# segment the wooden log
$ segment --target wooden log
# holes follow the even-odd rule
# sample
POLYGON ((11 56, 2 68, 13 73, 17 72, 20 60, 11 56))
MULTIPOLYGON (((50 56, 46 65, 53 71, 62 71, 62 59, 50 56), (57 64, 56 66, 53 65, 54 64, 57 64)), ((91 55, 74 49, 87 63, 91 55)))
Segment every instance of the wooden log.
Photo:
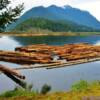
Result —
POLYGON ((16 51, 23 52, 29 52, 27 53, 31 52, 35 52, 45 54, 45 53, 48 54, 52 54, 52 52, 56 54, 58 54, 65 53, 63 54, 69 53, 81 51, 81 52, 88 51, 90 48, 92 51, 94 46, 86 43, 80 43, 78 44, 67 44, 63 46, 55 46, 43 45, 45 44, 41 45, 42 44, 38 45, 32 45, 23 47, 19 47, 15 49, 16 51))
POLYGON ((50 63, 52 59, 53 58, 49 55, 51 54, 34 53, 30 53, 18 52, 4 51, 0 51, 0 61, 5 61, 14 63, 23 64, 28 64, 41 63, 50 63))
POLYGON ((36 52, 40 53, 38 52, 44 53, 48 52, 48 53, 53 51, 57 49, 59 49, 63 46, 51 46, 43 44, 44 45, 40 44, 41 45, 37 44, 39 45, 33 45, 22 47, 17 47, 16 46, 15 51, 24 52, 36 52))
POLYGON ((0 57, 0 61, 4 61, 9 62, 20 64, 30 64, 41 63, 39 64, 44 63, 42 64, 47 63, 51 63, 52 62, 51 59, 37 59, 39 60, 34 59, 24 58, 22 56, 22 58, 8 57, 0 57))
POLYGON ((93 53, 81 55, 76 54, 78 55, 71 55, 63 58, 67 59, 67 61, 77 60, 84 59, 90 59, 100 57, 100 55, 97 54, 99 53, 94 53, 96 52, 93 53))
POLYGON ((25 79, 25 76, 19 74, 19 73, 12 69, 7 67, 0 64, 0 71, 4 72, 2 73, 7 73, 15 76, 21 79, 25 79))
POLYGON ((6 72, 4 72, 4 74, 16 83, 20 86, 24 88, 25 89, 27 89, 27 85, 26 82, 23 81, 17 78, 11 74, 10 74, 6 72))
POLYGON ((15 49, 17 50, 14 52, 4 51, 0 51, 0 59, 1 61, 5 61, 21 64, 28 64, 41 63, 45 64, 43 63, 52 63, 53 59, 53 56, 51 55, 55 54, 61 58, 64 58, 70 60, 75 60, 80 59, 94 57, 98 57, 96 56, 100 55, 100 46, 95 46, 88 44, 84 43, 80 43, 78 44, 69 44, 61 46, 50 46, 45 44, 31 45, 23 47, 19 47, 15 49), (95 55, 92 55, 93 54, 95 55))
POLYGON ((41 48, 45 47, 45 48, 49 45, 43 44, 39 44, 35 45, 30 45, 22 47, 17 47, 16 46, 15 51, 20 51, 33 52, 37 51, 41 48))

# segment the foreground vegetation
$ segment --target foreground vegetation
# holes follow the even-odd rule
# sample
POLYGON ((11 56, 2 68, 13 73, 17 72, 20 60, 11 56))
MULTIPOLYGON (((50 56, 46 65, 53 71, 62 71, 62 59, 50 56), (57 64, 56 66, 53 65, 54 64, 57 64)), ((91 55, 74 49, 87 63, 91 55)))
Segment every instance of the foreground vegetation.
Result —
POLYGON ((71 90, 66 92, 61 92, 51 93, 43 92, 43 90, 47 91, 51 89, 47 87, 49 86, 45 86, 43 87, 41 92, 39 92, 41 93, 32 91, 20 89, 15 89, 11 91, 9 91, 0 95, 0 100, 100 100, 100 81, 96 81, 91 83, 86 82, 88 81, 80 80, 79 82, 74 84, 73 86, 72 84, 71 90))

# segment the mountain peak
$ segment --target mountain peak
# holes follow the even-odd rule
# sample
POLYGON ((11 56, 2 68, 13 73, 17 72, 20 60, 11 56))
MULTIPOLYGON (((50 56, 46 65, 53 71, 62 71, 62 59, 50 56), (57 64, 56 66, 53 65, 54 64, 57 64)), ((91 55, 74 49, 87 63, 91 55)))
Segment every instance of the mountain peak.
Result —
POLYGON ((69 5, 65 5, 61 8, 67 9, 65 8, 69 9, 71 9, 73 8, 69 5))
POLYGON ((59 7, 55 5, 51 5, 46 8, 59 8, 59 7))
POLYGON ((61 20, 68 21, 68 20, 79 24, 95 28, 99 28, 100 30, 100 22, 93 16, 88 12, 83 10, 81 10, 77 8, 71 7, 70 5, 66 5, 62 7, 54 5, 51 5, 47 7, 42 6, 34 7, 25 13, 21 17, 17 22, 19 23, 27 19, 32 18, 40 17, 54 20, 61 20))
POLYGON ((62 6, 53 5, 51 5, 46 8, 60 8, 67 9, 65 8, 69 9, 71 9, 74 8, 69 5, 65 5, 61 7, 62 6))
POLYGON ((48 7, 58 7, 55 5, 51 5, 48 7))

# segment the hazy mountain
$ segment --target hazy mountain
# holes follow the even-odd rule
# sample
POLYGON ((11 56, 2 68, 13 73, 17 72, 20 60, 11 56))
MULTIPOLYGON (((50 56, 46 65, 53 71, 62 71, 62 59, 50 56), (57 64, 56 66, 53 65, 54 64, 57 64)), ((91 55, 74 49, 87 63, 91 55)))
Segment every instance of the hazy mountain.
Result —
POLYGON ((100 22, 93 16, 89 13, 90 12, 85 11, 75 8, 74 8, 70 6, 59 7, 54 5, 50 5, 52 6, 46 7, 41 6, 35 7, 33 8, 28 11, 22 15, 16 23, 13 23, 13 25, 10 25, 14 27, 18 24, 26 20, 26 19, 40 17, 52 20, 63 20, 67 21, 69 20, 76 23, 87 26, 95 28, 100 28, 100 22))

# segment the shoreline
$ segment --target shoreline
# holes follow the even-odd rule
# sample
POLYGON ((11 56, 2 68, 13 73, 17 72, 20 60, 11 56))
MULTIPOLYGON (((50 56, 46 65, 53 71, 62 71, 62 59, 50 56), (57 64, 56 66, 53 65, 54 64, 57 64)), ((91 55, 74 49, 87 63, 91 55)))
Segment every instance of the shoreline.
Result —
POLYGON ((71 35, 65 34, 0 34, 0 36, 16 36, 20 37, 18 36, 22 37, 35 36, 79 36, 76 34, 71 35))
POLYGON ((2 32, 4 33, 0 33, 0 36, 5 36, 3 35, 12 36, 20 36, 24 37, 31 36, 84 36, 97 35, 99 36, 100 34, 100 32, 56 32, 44 33, 40 32, 42 33, 28 33, 24 32, 26 33, 22 32, 23 33, 19 32, 2 32))

